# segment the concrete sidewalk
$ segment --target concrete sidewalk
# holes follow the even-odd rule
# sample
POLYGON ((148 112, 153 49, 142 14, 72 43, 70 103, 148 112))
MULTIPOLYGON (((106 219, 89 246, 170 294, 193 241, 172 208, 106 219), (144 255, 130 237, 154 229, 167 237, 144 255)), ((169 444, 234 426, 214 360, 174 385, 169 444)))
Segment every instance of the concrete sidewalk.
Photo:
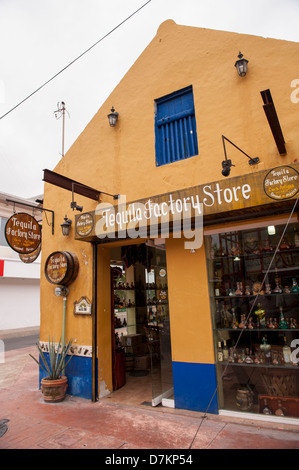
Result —
POLYGON ((93 403, 89 400, 68 396, 62 403, 50 404, 44 402, 38 386, 38 367, 28 354, 32 353, 36 355, 36 347, 31 347, 7 352, 5 356, 5 363, 0 365, 0 420, 8 419, 8 430, 0 439, 0 449, 104 449, 108 450, 137 449, 183 449, 186 455, 190 449, 299 449, 299 427, 283 424, 243 422, 209 414, 204 420, 201 413, 158 407, 124 405, 103 400, 93 403))

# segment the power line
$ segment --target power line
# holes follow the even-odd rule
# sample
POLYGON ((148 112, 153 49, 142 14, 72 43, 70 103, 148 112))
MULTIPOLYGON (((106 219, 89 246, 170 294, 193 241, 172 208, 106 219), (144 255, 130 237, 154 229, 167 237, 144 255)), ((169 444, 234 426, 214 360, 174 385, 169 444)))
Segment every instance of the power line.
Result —
POLYGON ((82 53, 73 60, 54 75, 26 97, 17 104, 12 108, 0 117, 0 120, 6 116, 18 107, 35 94, 39 91, 58 76, 93 48, 111 34, 131 18, 135 15, 149 3, 152 1, 149 0, 130 15, 96 42, 82 53))

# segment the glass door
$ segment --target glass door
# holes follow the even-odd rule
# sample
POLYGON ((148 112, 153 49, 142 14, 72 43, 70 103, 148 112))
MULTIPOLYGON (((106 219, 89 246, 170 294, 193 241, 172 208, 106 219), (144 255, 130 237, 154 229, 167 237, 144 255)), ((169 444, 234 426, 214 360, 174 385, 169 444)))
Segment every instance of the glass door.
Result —
POLYGON ((167 278, 166 255, 165 244, 160 240, 161 244, 156 247, 152 241, 146 244, 147 250, 147 265, 145 271, 145 283, 147 318, 147 324, 145 328, 147 342, 150 353, 152 384, 152 405, 156 406, 161 403, 163 406, 174 407, 172 363, 170 328, 167 278))

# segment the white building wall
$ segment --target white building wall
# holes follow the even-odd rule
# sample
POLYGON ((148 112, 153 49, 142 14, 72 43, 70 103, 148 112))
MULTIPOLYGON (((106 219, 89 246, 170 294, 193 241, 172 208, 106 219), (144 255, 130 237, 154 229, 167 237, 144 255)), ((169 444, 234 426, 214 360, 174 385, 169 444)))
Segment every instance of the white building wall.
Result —
MULTIPOLYGON (((5 241, 4 233, 4 229, 6 221, 14 212, 27 212, 32 214, 32 209, 27 209, 26 205, 18 207, 7 203, 7 199, 14 199, 16 197, 0 192, 0 297, 0 337, 13 331, 38 330, 40 323, 40 268, 41 270, 40 256, 32 263, 23 263, 20 258, 18 253, 11 249, 5 241)), ((33 200, 17 199, 24 203, 34 204, 33 200)), ((41 212, 35 209, 40 221, 41 212)))
POLYGON ((40 283, 39 279, 9 278, 2 277, 0 280, 0 331, 19 329, 31 327, 39 327, 40 323, 40 283))

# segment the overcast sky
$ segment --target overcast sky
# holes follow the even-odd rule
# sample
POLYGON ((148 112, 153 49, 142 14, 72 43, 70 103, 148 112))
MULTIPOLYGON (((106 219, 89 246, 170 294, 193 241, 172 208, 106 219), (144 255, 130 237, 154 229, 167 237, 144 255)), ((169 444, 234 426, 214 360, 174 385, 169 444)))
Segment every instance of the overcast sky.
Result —
MULTIPOLYGON (((65 121, 65 152, 69 148, 138 57, 154 37, 160 24, 167 19, 172 19, 178 24, 249 34, 299 42, 299 0, 151 0, 141 11, 96 46, 28 100, 0 120, 0 191, 23 197, 31 197, 43 193, 43 169, 53 169, 61 158, 62 144, 62 119, 56 119, 54 114, 58 102, 64 101, 69 114, 65 121)), ((0 117, 48 80, 144 4, 145 0, 14 0, 0 0, 0 117)))

